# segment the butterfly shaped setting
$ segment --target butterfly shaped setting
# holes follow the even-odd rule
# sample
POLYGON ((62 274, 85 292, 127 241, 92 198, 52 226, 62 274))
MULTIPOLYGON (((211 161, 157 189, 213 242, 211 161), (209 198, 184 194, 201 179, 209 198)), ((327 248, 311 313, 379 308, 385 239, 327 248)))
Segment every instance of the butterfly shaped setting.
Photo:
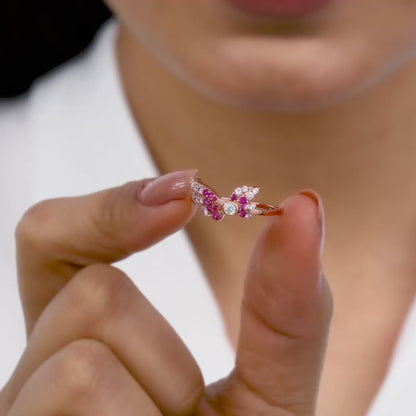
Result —
POLYGON ((221 197, 210 187, 195 178, 191 178, 192 200, 196 203, 201 205, 201 210, 204 215, 212 217, 214 220, 218 221, 222 220, 225 216, 238 216, 247 219, 251 219, 257 204, 251 202, 255 196, 260 191, 258 186, 253 187, 245 185, 237 188, 231 193, 230 197, 221 197))

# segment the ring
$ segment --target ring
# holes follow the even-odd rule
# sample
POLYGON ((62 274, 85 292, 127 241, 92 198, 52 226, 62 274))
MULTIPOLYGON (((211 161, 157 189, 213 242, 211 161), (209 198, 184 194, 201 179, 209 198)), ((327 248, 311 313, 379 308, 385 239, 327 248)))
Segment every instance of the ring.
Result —
POLYGON ((215 221, 220 221, 226 216, 238 216, 242 218, 251 219, 253 215, 262 215, 267 216, 283 214, 283 207, 272 205, 252 201, 255 196, 259 191, 259 186, 254 187, 245 185, 237 188, 232 192, 229 198, 225 197, 221 197, 209 186, 202 182, 201 178, 193 176, 190 180, 190 184, 192 191, 192 198, 193 202, 201 206, 201 210, 204 215, 212 217, 215 221))

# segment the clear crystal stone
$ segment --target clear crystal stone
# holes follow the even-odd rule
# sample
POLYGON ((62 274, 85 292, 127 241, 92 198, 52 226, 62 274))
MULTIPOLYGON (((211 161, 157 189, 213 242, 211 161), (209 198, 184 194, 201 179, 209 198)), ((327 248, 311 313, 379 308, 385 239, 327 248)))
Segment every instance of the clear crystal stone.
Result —
POLYGON ((255 208, 255 204, 247 204, 245 208, 247 210, 245 211, 250 211, 255 208))
POLYGON ((248 200, 252 200, 254 197, 254 193, 250 191, 251 192, 247 192, 246 197, 248 200))
POLYGON ((204 215, 209 216, 210 214, 210 213, 206 207, 202 207, 202 211, 204 215))
POLYGON ((232 202, 228 202, 224 204, 223 209, 225 214, 228 215, 235 215, 238 211, 238 205, 232 202))
POLYGON ((240 196, 243 192, 241 188, 236 188, 234 192, 237 196, 240 196))
POLYGON ((243 193, 247 192, 248 190, 248 186, 244 186, 241 188, 243 193))
POLYGON ((256 195, 259 191, 259 187, 254 187, 252 190, 253 194, 256 195))
POLYGON ((249 213, 248 212, 244 218, 247 219, 252 219, 252 214, 249 213))

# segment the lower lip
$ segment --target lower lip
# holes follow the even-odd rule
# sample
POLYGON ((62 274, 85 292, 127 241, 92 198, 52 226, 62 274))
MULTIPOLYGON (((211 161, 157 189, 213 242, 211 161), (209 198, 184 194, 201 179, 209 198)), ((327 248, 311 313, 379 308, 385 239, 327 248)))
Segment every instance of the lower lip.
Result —
POLYGON ((333 0, 225 0, 230 4, 244 11, 268 16, 283 17, 302 16, 318 10, 330 4, 333 0))

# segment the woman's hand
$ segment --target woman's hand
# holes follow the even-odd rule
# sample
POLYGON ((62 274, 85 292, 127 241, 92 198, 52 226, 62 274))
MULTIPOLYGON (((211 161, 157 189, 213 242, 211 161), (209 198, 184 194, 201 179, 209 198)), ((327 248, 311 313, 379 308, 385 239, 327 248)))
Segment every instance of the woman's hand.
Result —
POLYGON ((28 210, 16 228, 18 272, 28 334, 28 345, 13 375, 0 395, 0 415, 14 416, 21 415, 142 415, 253 416, 314 415, 316 400, 332 308, 332 299, 328 285, 321 272, 320 251, 322 232, 317 206, 309 197, 298 195, 286 200, 284 216, 268 219, 259 237, 249 266, 241 312, 241 330, 235 369, 228 377, 205 388, 198 366, 179 337, 124 273, 108 264, 148 247, 184 226, 196 210, 191 204, 188 180, 196 171, 187 171, 166 176, 143 189, 150 180, 134 182, 86 196, 43 201, 28 210))

